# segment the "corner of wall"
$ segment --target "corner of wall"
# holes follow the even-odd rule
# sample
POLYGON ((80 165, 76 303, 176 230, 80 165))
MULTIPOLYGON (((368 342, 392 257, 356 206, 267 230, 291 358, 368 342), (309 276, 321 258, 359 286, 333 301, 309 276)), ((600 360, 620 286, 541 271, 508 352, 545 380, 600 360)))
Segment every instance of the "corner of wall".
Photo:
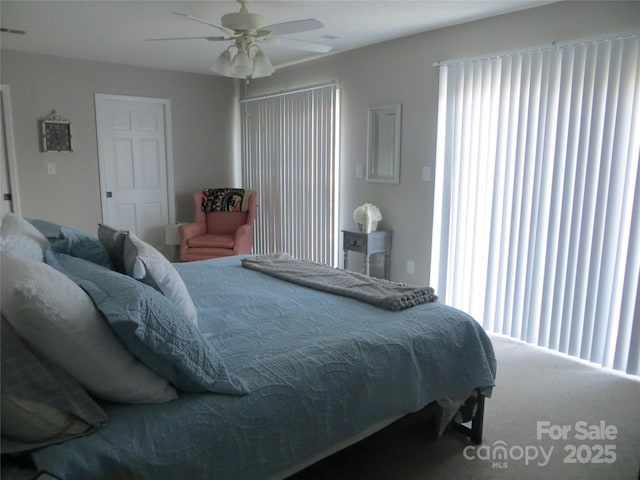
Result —
POLYGON ((242 186, 241 163, 242 159, 241 136, 241 118, 240 95, 240 80, 234 80, 232 93, 230 117, 231 126, 230 145, 229 150, 232 156, 231 161, 232 177, 233 185, 242 186))

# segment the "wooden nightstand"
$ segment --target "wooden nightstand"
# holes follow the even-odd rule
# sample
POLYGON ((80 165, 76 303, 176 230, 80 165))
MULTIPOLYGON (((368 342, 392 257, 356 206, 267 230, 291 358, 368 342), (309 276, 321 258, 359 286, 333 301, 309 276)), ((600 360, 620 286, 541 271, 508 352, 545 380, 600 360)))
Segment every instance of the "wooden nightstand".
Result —
POLYGON ((355 251, 364 255, 365 263, 365 271, 366 275, 370 275, 370 255, 380 253, 384 254, 384 267, 383 278, 389 279, 390 269, 390 259, 392 239, 392 231, 385 230, 366 233, 358 231, 342 230, 343 234, 344 270, 348 269, 348 251, 355 251))

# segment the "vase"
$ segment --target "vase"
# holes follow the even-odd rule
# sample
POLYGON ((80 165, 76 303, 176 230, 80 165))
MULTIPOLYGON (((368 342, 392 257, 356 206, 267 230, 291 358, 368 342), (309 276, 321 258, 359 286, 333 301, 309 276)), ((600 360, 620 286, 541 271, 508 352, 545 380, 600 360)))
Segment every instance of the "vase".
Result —
POLYGON ((368 218, 366 218, 364 223, 360 223, 358 224, 360 231, 361 231, 365 233, 370 233, 376 231, 378 223, 377 221, 372 220, 368 218))

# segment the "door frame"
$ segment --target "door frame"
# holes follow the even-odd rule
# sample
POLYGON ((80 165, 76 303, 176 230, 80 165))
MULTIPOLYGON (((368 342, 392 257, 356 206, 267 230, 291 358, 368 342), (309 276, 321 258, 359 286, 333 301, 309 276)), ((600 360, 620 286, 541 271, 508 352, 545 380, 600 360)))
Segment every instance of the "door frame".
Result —
POLYGON ((107 215, 107 209, 105 200, 107 191, 105 166, 102 158, 103 146, 98 124, 99 112, 99 100, 109 100, 133 102, 155 103, 163 106, 165 147, 165 154, 167 185, 167 193, 168 224, 175 224, 175 204, 174 181, 173 152, 171 116, 171 101, 167 99, 147 97, 95 93, 94 97, 96 120, 96 129, 98 149, 99 178, 100 182, 100 197, 102 221, 104 222, 107 215))
POLYGON ((2 119, 4 127, 5 151, 6 155, 7 171, 9 186, 11 190, 12 206, 13 213, 17 215, 22 215, 19 186, 17 164, 13 124, 13 116, 12 111, 10 86, 6 84, 0 84, 0 94, 2 97, 2 119))

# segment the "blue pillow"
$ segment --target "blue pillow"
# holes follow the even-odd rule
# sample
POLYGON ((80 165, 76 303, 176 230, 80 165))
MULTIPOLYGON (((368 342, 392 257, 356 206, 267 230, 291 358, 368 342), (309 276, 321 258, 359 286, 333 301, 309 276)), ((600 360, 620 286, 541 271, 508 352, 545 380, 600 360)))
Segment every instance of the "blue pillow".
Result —
POLYGON ((86 260, 105 267, 111 270, 112 264, 109 255, 107 251, 97 238, 65 226, 60 228, 60 239, 52 243, 52 249, 58 252, 63 253, 86 260))
POLYGON ((228 372, 223 360, 215 349, 202 335, 196 326, 169 300, 153 288, 125 275, 112 271, 90 262, 58 252, 50 248, 45 253, 45 261, 71 278, 89 294, 116 334, 123 342, 127 349, 149 367, 181 390, 191 392, 210 392, 230 394, 246 394, 247 390, 243 382, 228 372))
POLYGON ((26 219, 33 225, 49 240, 54 250, 58 252, 85 259, 92 262, 106 267, 110 269, 113 267, 111 260, 107 251, 97 238, 75 229, 57 224, 46 220, 36 219, 26 219))
POLYGON ((40 231, 47 239, 52 240, 56 240, 60 238, 60 230, 62 226, 56 223, 45 220, 28 218, 25 217, 25 219, 40 231))

